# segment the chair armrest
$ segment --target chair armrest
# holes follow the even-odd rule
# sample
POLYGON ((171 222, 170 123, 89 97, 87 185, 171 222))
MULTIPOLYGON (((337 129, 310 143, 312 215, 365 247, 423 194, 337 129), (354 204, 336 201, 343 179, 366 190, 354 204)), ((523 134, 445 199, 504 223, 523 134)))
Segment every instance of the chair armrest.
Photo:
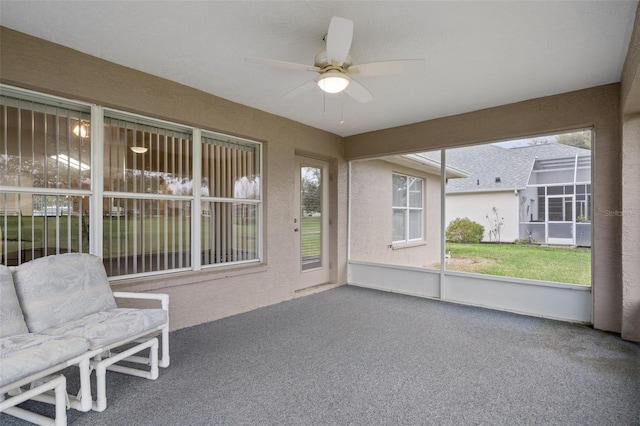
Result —
POLYGON ((141 299, 152 300, 160 300, 162 305, 162 309, 168 311, 169 309, 169 295, 167 294, 148 293, 126 292, 113 292, 113 296, 116 298, 141 299))

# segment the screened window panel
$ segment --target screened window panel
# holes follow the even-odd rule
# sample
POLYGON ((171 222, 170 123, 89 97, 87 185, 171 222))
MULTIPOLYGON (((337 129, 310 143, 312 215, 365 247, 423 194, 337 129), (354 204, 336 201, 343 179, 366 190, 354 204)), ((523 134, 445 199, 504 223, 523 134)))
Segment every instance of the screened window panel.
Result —
POLYGON ((590 167, 588 168, 580 168, 577 170, 576 177, 576 181, 579 182, 586 182, 591 181, 591 169, 590 167))
POLYGON ((573 219, 573 199, 569 198, 565 198, 564 205, 565 203, 564 210, 564 220, 567 221, 572 221, 573 219))
POLYGON ((105 197, 102 205, 109 206, 110 211, 103 219, 103 260, 109 276, 126 275, 191 267, 191 230, 190 201, 105 197))
POLYGON ((563 198, 548 198, 548 221, 563 221, 563 198))
POLYGON ((564 192, 564 190, 562 186, 550 186, 552 187, 547 187, 547 194, 550 195, 562 195, 564 192))

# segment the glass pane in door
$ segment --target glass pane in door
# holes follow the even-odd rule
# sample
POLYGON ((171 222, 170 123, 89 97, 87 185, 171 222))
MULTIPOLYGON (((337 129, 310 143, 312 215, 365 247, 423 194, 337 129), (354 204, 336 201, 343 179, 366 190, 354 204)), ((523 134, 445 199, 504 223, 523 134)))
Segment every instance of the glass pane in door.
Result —
POLYGON ((300 233, 301 243, 301 261, 302 271, 321 267, 322 265, 322 195, 322 168, 310 166, 301 166, 301 183, 300 187, 301 191, 300 233))

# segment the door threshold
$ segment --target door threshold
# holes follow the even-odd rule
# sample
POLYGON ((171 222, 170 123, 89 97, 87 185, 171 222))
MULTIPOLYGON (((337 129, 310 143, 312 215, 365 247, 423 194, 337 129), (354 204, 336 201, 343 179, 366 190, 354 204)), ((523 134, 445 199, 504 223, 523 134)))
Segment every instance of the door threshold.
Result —
POLYGON ((303 288, 294 291, 295 297, 299 297, 308 295, 335 288, 340 286, 344 284, 328 283, 321 284, 315 285, 308 287, 303 288))

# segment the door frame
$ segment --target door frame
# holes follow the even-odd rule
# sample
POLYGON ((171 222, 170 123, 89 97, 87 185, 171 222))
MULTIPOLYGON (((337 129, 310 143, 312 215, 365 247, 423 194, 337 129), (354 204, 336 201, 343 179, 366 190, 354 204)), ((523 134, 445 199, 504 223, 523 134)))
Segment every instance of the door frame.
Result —
POLYGON ((292 221, 294 237, 294 248, 297 267, 297 278, 295 281, 295 291, 328 283, 330 282, 330 222, 329 218, 330 206, 330 184, 329 173, 330 165, 328 161, 300 155, 296 155, 295 160, 296 165, 294 183, 293 221, 292 221), (301 168, 307 166, 321 168, 321 240, 320 267, 304 270, 302 268, 302 243, 301 245, 302 227, 301 180, 301 168))
POLYGON ((546 244, 575 245, 576 232, 575 209, 575 194, 559 194, 555 195, 546 195, 545 206, 545 226, 546 244), (572 221, 554 221, 548 220, 549 216, 549 198, 555 198, 562 199, 563 218, 566 218, 565 213, 565 203, 567 198, 571 198, 572 212, 572 221), (554 238, 549 235, 549 224, 570 224, 572 236, 571 238, 554 238))

